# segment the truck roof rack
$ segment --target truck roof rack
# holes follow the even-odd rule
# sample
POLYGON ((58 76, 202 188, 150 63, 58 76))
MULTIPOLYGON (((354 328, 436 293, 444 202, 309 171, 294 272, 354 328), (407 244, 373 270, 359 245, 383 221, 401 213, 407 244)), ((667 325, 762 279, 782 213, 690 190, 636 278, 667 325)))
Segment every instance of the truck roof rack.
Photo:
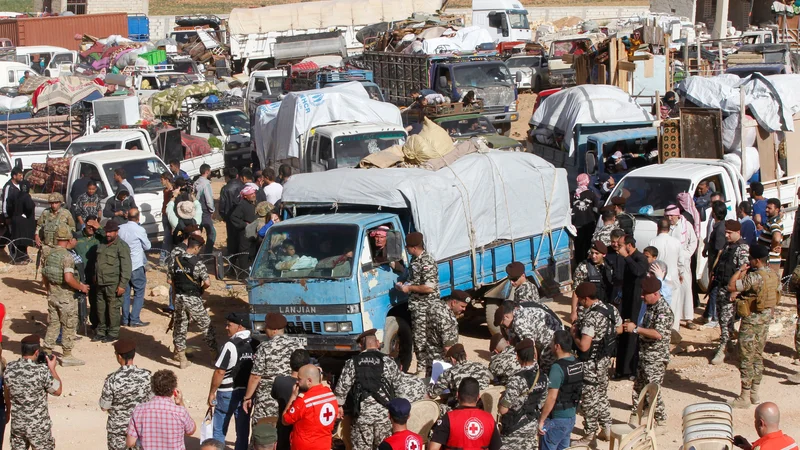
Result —
POLYGON ((500 54, 495 50, 490 51, 460 52, 443 53, 429 56, 431 60, 453 62, 485 61, 492 60, 500 60, 500 54))

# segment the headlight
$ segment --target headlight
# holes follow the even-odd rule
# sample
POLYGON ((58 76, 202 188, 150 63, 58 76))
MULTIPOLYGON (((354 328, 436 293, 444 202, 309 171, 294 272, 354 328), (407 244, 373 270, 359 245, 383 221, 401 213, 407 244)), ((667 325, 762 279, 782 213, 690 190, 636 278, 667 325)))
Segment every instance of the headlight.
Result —
POLYGON ((347 305, 346 306, 346 313, 349 314, 353 314, 360 313, 360 304, 349 304, 347 305))
POLYGON ((509 109, 507 109, 511 112, 517 111, 517 106, 516 102, 514 102, 509 105, 509 109))
POLYGON ((338 323, 336 322, 325 322, 324 325, 324 331, 327 332, 338 332, 338 323))
POLYGON ((333 333, 336 332, 350 332, 353 330, 352 326, 352 322, 324 322, 324 331, 333 333))
POLYGON ((253 329, 258 332, 263 333, 265 330, 265 323, 263 322, 254 322, 253 325, 253 329))
POLYGON ((353 331, 352 322, 347 321, 349 322, 339 322, 339 331, 342 332, 349 332, 353 331))

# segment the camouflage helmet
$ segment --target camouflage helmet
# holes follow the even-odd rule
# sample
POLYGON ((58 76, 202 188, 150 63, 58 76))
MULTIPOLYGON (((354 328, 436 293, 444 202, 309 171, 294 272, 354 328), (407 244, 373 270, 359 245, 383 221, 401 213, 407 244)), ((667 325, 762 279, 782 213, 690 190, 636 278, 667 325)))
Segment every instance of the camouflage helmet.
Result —
POLYGON ((58 193, 50 193, 48 197, 48 203, 63 203, 64 201, 62 194, 58 193))
POLYGON ((55 232, 55 240, 69 240, 73 238, 72 232, 68 225, 61 223, 63 224, 59 224, 55 232))

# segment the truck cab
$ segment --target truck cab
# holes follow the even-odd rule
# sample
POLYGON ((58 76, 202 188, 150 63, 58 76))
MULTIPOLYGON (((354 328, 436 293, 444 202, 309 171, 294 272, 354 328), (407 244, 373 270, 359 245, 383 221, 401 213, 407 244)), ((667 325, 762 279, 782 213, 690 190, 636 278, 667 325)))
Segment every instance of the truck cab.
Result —
POLYGON ((285 83, 287 74, 285 69, 271 69, 269 70, 258 70, 251 72, 248 83, 245 97, 246 105, 246 109, 249 115, 253 117, 257 106, 264 100, 271 102, 275 102, 279 101, 279 96, 285 92, 285 83))
POLYGON ((516 84, 518 91, 527 90, 538 94, 544 88, 549 86, 549 82, 550 72, 548 60, 546 55, 543 54, 539 55, 523 55, 513 56, 505 61, 510 72, 515 74, 520 71, 521 77, 516 84))
POLYGON ((0 88, 9 87, 18 87, 20 84, 20 79, 22 79, 26 72, 33 71, 29 66, 22 63, 9 61, 0 61, 0 88))
POLYGON ((599 42, 605 38, 605 35, 601 33, 588 33, 586 34, 565 36, 556 40, 551 43, 549 55, 549 68, 550 72, 549 83, 552 87, 567 87, 577 85, 576 72, 572 67, 572 63, 564 60, 563 58, 573 55, 579 55, 588 52, 599 42))
POLYGON ((100 132, 77 138, 72 142, 64 153, 51 156, 56 157, 71 157, 88 153, 99 151, 120 149, 133 150, 142 150, 154 153, 152 143, 149 135, 146 130, 133 128, 122 130, 102 130, 100 132))
POLYGON ((374 79, 373 72, 368 70, 354 69, 345 71, 320 71, 317 75, 316 89, 336 86, 336 85, 353 81, 357 81, 361 83, 369 95, 371 99, 384 102, 386 101, 380 87, 374 83, 374 79))
POLYGON ((312 128, 303 138, 306 143, 303 155, 303 170, 307 172, 318 172, 337 168, 356 167, 363 158, 369 155, 386 149, 395 145, 402 145, 408 136, 404 128, 390 123, 363 123, 352 121, 337 121, 312 128))
POLYGON ((532 41, 532 33, 528 19, 528 12, 519 0, 472 0, 472 24, 481 28, 486 29, 496 42, 519 41, 532 41))
POLYGON ((145 100, 159 92, 173 87, 193 84, 193 80, 187 74, 174 71, 174 66, 169 64, 154 66, 148 66, 144 68, 139 67, 135 68, 134 85, 137 95, 141 101, 145 100))
POLYGON ((15 48, 17 61, 27 66, 40 75, 54 78, 72 73, 74 66, 78 61, 77 52, 60 47, 50 46, 24 46, 15 48))
POLYGON ((242 168, 250 165, 252 148, 250 120, 243 111, 236 109, 227 109, 223 110, 199 110, 192 113, 189 128, 189 134, 206 139, 215 136, 221 141, 224 153, 224 166, 242 168))

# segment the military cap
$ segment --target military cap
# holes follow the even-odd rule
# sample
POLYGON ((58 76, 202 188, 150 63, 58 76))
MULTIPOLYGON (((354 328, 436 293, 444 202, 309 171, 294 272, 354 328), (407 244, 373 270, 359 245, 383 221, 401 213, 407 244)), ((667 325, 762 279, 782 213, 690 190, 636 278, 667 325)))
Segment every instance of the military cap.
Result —
POLYGON ((412 232, 407 234, 406 239, 406 246, 411 247, 422 246, 424 242, 424 237, 422 233, 416 232, 412 232))
POLYGON ((662 285, 661 281, 654 277, 648 276, 641 282, 642 290, 643 294, 651 294, 660 291, 662 285))
POLYGON ((72 232, 68 225, 62 223, 57 226, 55 233, 55 240, 72 240, 73 236, 72 232))
POLYGON ((266 315, 265 322, 265 328, 273 330, 281 330, 285 328, 287 324, 286 318, 282 314, 271 312, 266 315))
POLYGON ((358 341, 369 336, 375 336, 377 331, 377 329, 373 328, 368 330, 367 330, 358 335, 356 339, 358 341))
POLYGON ((40 342, 40 337, 34 333, 23 338, 21 341, 22 344, 39 344, 40 342))
POLYGON ((515 280, 524 275, 525 271, 525 267, 521 262, 515 261, 506 266, 506 271, 510 279, 515 280))
POLYGON ((578 298, 596 298, 597 293, 597 289, 595 284, 590 282, 581 282, 575 290, 575 293, 578 298))
POLYGON ((767 247, 760 244, 757 244, 750 247, 750 258, 757 259, 761 259, 766 258, 769 254, 769 250, 767 247))
POLYGON ((124 338, 117 340, 114 344, 115 354, 124 354, 129 352, 135 350, 136 346, 134 340, 124 338))
POLYGON ((403 398, 394 398, 389 402, 388 407, 389 412, 392 417, 398 418, 409 417, 411 410, 411 403, 407 399, 403 398))
POLYGON ((515 349, 516 350, 518 351, 534 347, 534 343, 533 342, 530 338, 526 338, 516 344, 515 349))
POLYGON ((227 321, 241 326, 247 329, 251 329, 251 323, 249 315, 247 313, 239 312, 232 312, 227 315, 226 318, 227 321))
POLYGON ((463 345, 459 343, 457 343, 450 347, 444 356, 449 357, 456 358, 457 356, 461 354, 465 354, 465 350, 463 345))
POLYGON ((616 206, 625 206, 626 202, 625 198, 621 196, 616 196, 611 199, 611 203, 616 206))
POLYGON ((274 424, 269 423, 266 419, 261 419, 257 424, 252 427, 251 435, 254 445, 263 446, 268 446, 269 444, 273 444, 277 442, 277 430, 274 424))
POLYGON ((104 231, 107 232, 116 232, 120 229, 118 223, 112 220, 109 220, 104 226, 104 231))
POLYGON ((53 192, 55 193, 48 194, 48 203, 63 203, 64 201, 62 194, 53 192))
POLYGON ((496 333, 490 338, 489 349, 490 353, 495 351, 500 343, 504 338, 502 334, 500 333, 496 333))
POLYGON ((450 296, 451 300, 452 299, 469 304, 472 300, 470 296, 465 292, 460 290, 453 290, 450 296))
POLYGON ((726 231, 735 232, 740 232, 741 230, 741 223, 736 220, 726 220, 725 223, 725 229, 726 231))
POLYGON ((608 250, 607 246, 601 241, 599 240, 595 240, 592 244, 591 248, 602 254, 607 254, 608 250))

